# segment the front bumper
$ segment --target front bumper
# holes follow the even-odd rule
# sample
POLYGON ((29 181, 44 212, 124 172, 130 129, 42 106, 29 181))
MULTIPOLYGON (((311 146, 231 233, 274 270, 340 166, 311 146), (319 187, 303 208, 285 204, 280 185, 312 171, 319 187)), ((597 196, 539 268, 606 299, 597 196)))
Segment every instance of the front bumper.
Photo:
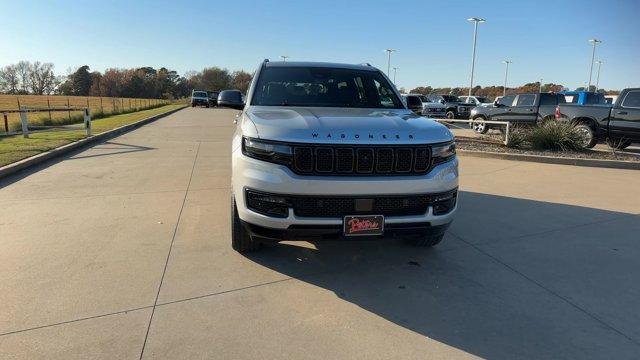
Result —
MULTIPOLYGON (((264 228, 280 230, 289 230, 292 226, 331 227, 342 226, 343 217, 297 217, 291 209, 288 216, 280 218, 268 216, 252 211, 247 207, 245 198, 247 189, 273 194, 306 196, 310 195, 333 196, 367 197, 420 194, 439 194, 458 188, 458 158, 436 166, 427 175, 415 176, 346 177, 342 176, 303 176, 295 174, 287 167, 250 158, 243 155, 238 147, 233 153, 232 160, 233 173, 232 188, 235 197, 240 219, 249 224, 264 228)), ((457 202, 455 208, 444 215, 434 215, 432 206, 423 214, 404 216, 385 216, 385 226, 399 226, 403 224, 427 224, 432 227, 449 224, 453 219, 457 206, 457 202)))
MULTIPOLYGON (((262 240, 275 241, 290 240, 331 240, 343 238, 342 229, 341 225, 326 225, 322 226, 318 225, 309 226, 303 225, 292 225, 285 229, 276 229, 259 226, 242 221, 242 225, 249 233, 252 237, 256 237, 262 240)), ((434 226, 427 222, 419 223, 390 224, 385 226, 384 236, 436 236, 444 233, 449 228, 449 223, 441 225, 434 226)), ((371 237, 365 236, 360 237, 352 237, 349 239, 366 239, 371 237)))

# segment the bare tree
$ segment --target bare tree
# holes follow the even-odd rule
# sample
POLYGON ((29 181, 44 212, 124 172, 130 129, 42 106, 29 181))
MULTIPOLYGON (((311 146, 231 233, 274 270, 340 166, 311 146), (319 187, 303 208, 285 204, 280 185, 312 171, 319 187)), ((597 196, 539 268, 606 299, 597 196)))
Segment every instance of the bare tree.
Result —
POLYGON ((4 67, 0 71, 0 92, 14 94, 18 92, 19 82, 20 81, 17 70, 16 65, 12 64, 4 67))
POLYGON ((30 62, 26 61, 20 61, 15 65, 19 80, 19 88, 18 92, 23 93, 28 93, 30 84, 30 80, 31 66, 30 62))
POLYGON ((246 93, 249 87, 252 80, 252 75, 242 70, 236 71, 231 74, 232 79, 232 87, 244 93, 246 93))
POLYGON ((41 63, 37 61, 30 66, 30 86, 32 93, 38 95, 49 94, 53 92, 58 84, 57 82, 58 78, 54 74, 53 69, 54 65, 51 63, 41 63))

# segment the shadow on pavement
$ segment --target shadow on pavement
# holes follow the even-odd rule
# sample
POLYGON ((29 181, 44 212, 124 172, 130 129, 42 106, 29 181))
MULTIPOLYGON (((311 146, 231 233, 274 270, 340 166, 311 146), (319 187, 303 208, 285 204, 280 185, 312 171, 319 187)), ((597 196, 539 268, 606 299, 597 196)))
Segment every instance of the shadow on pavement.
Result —
POLYGON ((116 142, 106 141, 95 146, 91 149, 98 150, 114 150, 114 151, 81 156, 74 156, 66 160, 82 159, 89 158, 123 154, 137 152, 153 150, 156 148, 137 145, 129 144, 118 143, 116 142), (112 145, 110 146, 101 146, 103 145, 112 145))
MULTIPOLYGON (((594 261, 616 261, 594 247, 601 242, 599 233, 586 231, 576 240, 574 235, 526 237, 537 230, 535 224, 547 220, 547 231, 553 231, 552 225, 562 226, 562 217, 567 217, 566 227, 581 220, 629 218, 628 214, 581 207, 466 192, 462 192, 459 215, 451 229, 454 234, 461 233, 469 226, 470 231, 459 237, 449 233, 440 245, 433 249, 413 248, 399 240, 314 242, 315 249, 294 243, 283 243, 266 246, 263 252, 248 256, 252 261, 291 277, 331 291, 337 296, 402 327, 469 353, 486 358, 634 358, 640 349, 636 340, 613 329, 615 321, 601 321, 589 312, 612 311, 607 304, 613 297, 622 299, 613 318, 629 316, 631 325, 639 320, 640 305, 633 305, 633 291, 626 287, 640 280, 640 269, 621 275, 629 279, 605 284, 587 284, 598 280, 582 278, 574 272, 589 271, 587 262, 577 258, 563 264, 563 255, 570 259, 575 240, 586 249, 579 253, 594 261), (555 277, 575 283, 565 289, 566 295, 560 295, 554 290, 555 282, 539 282, 517 270, 519 260, 528 257, 549 257, 550 261, 534 265, 531 274, 537 274, 551 268, 555 277), (473 242, 489 243, 493 246, 503 246, 495 257, 473 242), (547 241, 555 238, 558 243, 557 249, 547 241), (507 229, 490 229, 497 226, 507 226, 507 229), (507 265, 515 255, 514 266, 507 265), (499 216, 504 224, 495 221, 499 216)), ((625 268, 612 263, 609 272, 616 273, 625 268)), ((630 245, 637 254, 640 245, 630 245)), ((636 243, 629 239, 622 246, 636 243)))

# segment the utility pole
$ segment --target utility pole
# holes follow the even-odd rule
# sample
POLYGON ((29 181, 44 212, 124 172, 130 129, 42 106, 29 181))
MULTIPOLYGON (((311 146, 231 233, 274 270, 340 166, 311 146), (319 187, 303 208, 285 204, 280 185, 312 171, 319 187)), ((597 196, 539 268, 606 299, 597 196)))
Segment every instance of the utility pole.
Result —
POLYGON ((599 60, 595 62, 598 64, 598 67, 596 81, 596 86, 595 91, 597 92, 599 88, 599 81, 601 66, 603 63, 603 61, 599 60))
POLYGON ((601 43, 602 43, 602 41, 594 38, 595 39, 590 39, 589 42, 592 43, 593 47, 591 60, 590 65, 590 70, 588 86, 586 91, 590 91, 590 89, 592 78, 593 66, 595 58, 595 54, 596 46, 601 43))
POLYGON ((539 83, 540 87, 539 92, 542 93, 542 88, 543 84, 542 86, 543 79, 541 78, 539 83))
POLYGON ((396 67, 393 67, 394 73, 393 82, 395 86, 396 83, 396 78, 397 70, 400 68, 396 67))
POLYGON ((467 20, 474 23, 474 34, 473 41, 472 62, 471 71, 470 84, 468 96, 472 96, 473 81, 474 77, 475 62, 476 48, 478 23, 483 23, 487 20, 481 18, 477 18, 473 17, 468 19, 467 20))
POLYGON ((397 51, 394 49, 386 49, 385 51, 388 53, 387 76, 390 77, 390 67, 391 57, 391 53, 397 51))
POLYGON ((506 96, 507 80, 508 76, 509 64, 510 64, 513 62, 509 60, 505 60, 501 62, 505 64, 506 64, 504 81, 503 92, 503 97, 506 96))

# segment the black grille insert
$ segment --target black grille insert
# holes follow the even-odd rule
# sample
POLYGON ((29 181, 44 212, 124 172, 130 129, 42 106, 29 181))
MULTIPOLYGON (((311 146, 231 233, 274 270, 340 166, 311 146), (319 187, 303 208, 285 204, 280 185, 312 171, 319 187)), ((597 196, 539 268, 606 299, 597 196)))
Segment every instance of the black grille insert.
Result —
POLYGON ((293 163, 292 170, 297 173, 311 175, 357 175, 361 176, 381 174, 396 175, 421 175, 427 173, 431 166, 431 149, 427 146, 338 146, 334 147, 326 146, 293 146, 293 163))
POLYGON ((307 217, 341 217, 346 215, 371 214, 390 216, 397 216, 418 215, 426 213, 430 202, 430 196, 403 196, 399 197, 387 197, 367 198, 373 200, 373 205, 371 211, 358 211, 356 205, 356 198, 338 197, 295 197, 290 200, 296 216, 307 217))

